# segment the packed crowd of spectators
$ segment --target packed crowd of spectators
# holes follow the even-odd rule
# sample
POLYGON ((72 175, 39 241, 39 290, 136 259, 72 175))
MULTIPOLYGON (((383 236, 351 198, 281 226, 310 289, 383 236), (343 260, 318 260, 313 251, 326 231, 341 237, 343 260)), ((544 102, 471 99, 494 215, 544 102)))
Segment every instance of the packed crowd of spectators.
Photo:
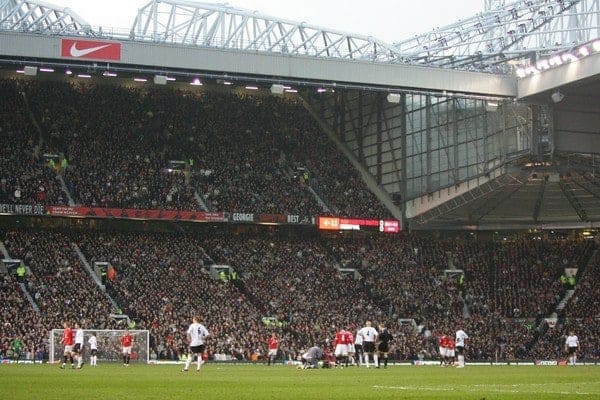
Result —
MULTIPOLYGON (((496 352, 496 345, 500 337, 515 344, 520 350, 532 338, 532 334, 526 330, 515 330, 511 328, 512 321, 500 314, 492 311, 481 313, 476 310, 470 310, 463 296, 467 288, 473 285, 455 272, 460 266, 461 247, 468 242, 461 240, 442 240, 432 241, 431 238, 408 235, 400 241, 395 237, 370 238, 362 240, 350 239, 343 242, 333 241, 330 246, 343 266, 357 268, 364 278, 371 296, 381 299, 387 306, 393 320, 402 319, 414 319, 419 326, 421 352, 426 355, 435 353, 437 346, 437 338, 443 334, 452 334, 458 325, 464 324, 464 328, 474 333, 468 356, 472 358, 486 359, 496 352), (452 271, 448 275, 445 271, 452 271)), ((493 294, 490 292, 485 294, 485 298, 493 294)), ((503 349, 505 353, 509 353, 509 349, 503 349)))
POLYGON ((579 272, 577 276, 575 293, 566 306, 565 313, 572 317, 579 318, 586 318, 591 316, 596 318, 600 318, 600 252, 596 252, 591 262, 586 265, 579 265, 579 272))
POLYGON ((266 239, 221 237, 210 239, 207 244, 211 256, 217 263, 230 265, 239 272, 247 289, 257 301, 260 307, 270 316, 276 317, 278 321, 284 321, 298 336, 298 342, 294 344, 296 348, 322 342, 342 326, 355 331, 358 325, 367 320, 384 320, 388 317, 369 297, 361 281, 355 280, 353 275, 337 273, 334 260, 320 241, 304 239, 300 240, 271 238, 266 239))
POLYGON ((43 348, 44 352, 48 351, 49 330, 62 327, 63 321, 76 321, 84 327, 100 329, 110 329, 116 325, 109 315, 114 311, 105 295, 101 292, 81 263, 80 259, 73 249, 69 239, 65 234, 27 230, 12 230, 2 234, 2 240, 8 252, 13 259, 21 259, 31 272, 25 276, 24 283, 33 300, 41 312, 39 316, 33 315, 31 307, 24 307, 27 300, 23 297, 20 303, 24 308, 13 310, 19 316, 14 320, 4 320, 19 329, 30 328, 25 332, 20 333, 31 340, 31 344, 36 348, 43 348))
POLYGON ((0 134, 2 138, 2 146, 0 146, 0 162, 3 166, 0 170, 0 203, 25 204, 31 205, 40 204, 62 205, 67 203, 66 198, 56 179, 56 171, 47 165, 39 147, 40 135, 27 112, 27 105, 25 97, 21 93, 21 88, 15 80, 0 80, 0 134))
POLYGON ((289 113, 285 117, 289 120, 295 120, 296 124, 285 131, 277 139, 278 145, 284 152, 295 169, 304 168, 308 171, 308 181, 313 188, 322 198, 334 214, 345 216, 358 216, 376 218, 383 218, 391 216, 390 212, 384 207, 376 196, 368 189, 351 163, 317 127, 315 121, 308 116, 299 120, 296 115, 307 115, 300 104, 289 104, 285 112, 289 113))
POLYGON ((567 353, 565 346, 565 340, 571 330, 579 339, 579 348, 577 354, 579 360, 597 360, 600 356, 600 348, 598 345, 600 338, 600 319, 596 316, 590 316, 586 318, 560 318, 554 326, 544 326, 544 333, 542 339, 536 341, 531 351, 531 355, 536 358, 547 358, 547 354, 551 354, 558 358, 567 358, 567 353))
POLYGON ((18 284, 15 276, 8 273, 0 277, 0 303, 3 311, 0 321, 0 358, 14 358, 18 356, 14 354, 12 343, 16 339, 22 341, 23 346, 21 355, 24 359, 29 352, 30 359, 37 358, 35 355, 41 352, 43 359, 47 354, 47 329, 43 322, 42 318, 38 315, 23 294, 18 284))
MULTIPOLYGON (((478 254, 484 257, 492 244, 461 239, 432 239, 410 234, 361 238, 281 237, 276 235, 211 233, 207 234, 110 232, 64 233, 41 231, 13 230, 3 233, 2 239, 11 257, 22 259, 31 270, 25 281, 28 289, 41 311, 37 316, 17 289, 13 276, 3 276, 1 296, 9 311, 4 314, 2 329, 6 336, 19 335, 26 339, 28 349, 47 349, 48 331, 67 319, 79 322, 85 327, 106 328, 118 327, 108 314, 115 311, 84 269, 72 245, 79 246, 89 262, 108 262, 116 269, 116 277, 107 282, 108 290, 119 306, 137 324, 136 328, 150 330, 152 354, 159 358, 177 359, 186 349, 185 332, 192 316, 198 314, 211 333, 209 347, 212 354, 225 354, 236 359, 250 360, 266 352, 266 340, 272 331, 277 331, 282 339, 282 350, 291 358, 313 344, 324 345, 341 326, 356 331, 366 320, 386 324, 394 336, 392 355, 397 359, 436 358, 437 338, 443 334, 452 335, 459 326, 470 334, 467 359, 494 360, 560 357, 566 324, 560 321, 556 329, 544 329, 533 307, 517 318, 491 292, 481 291, 486 307, 475 307, 466 300, 473 286, 496 289, 495 274, 485 268, 478 276, 470 269, 464 282, 444 275, 444 268, 462 266, 464 260, 478 254), (222 279, 211 270, 211 265, 229 265, 236 273, 233 278, 222 279), (337 268, 356 269, 347 273, 338 273, 337 268)), ((517 240, 499 243, 493 254, 513 254, 528 260, 536 253, 548 265, 559 253, 561 266, 585 263, 585 245, 577 240, 531 242, 531 246, 517 240)), ((570 315, 568 309, 560 319, 579 333, 585 357, 597 357, 597 314, 570 315)), ((597 270, 585 269, 578 287, 589 288, 596 284, 597 270)), ((513 274, 529 280, 528 272, 516 268, 513 274)), ((551 293, 555 287, 549 280, 545 289, 551 293)), ((505 296, 522 295, 513 291, 505 296)))
MULTIPOLYGON (((315 215, 325 213, 309 187, 313 187, 332 212, 342 215, 379 218, 391 215, 367 188, 352 165, 321 131, 306 110, 298 103, 273 96, 253 96, 215 92, 191 92, 172 90, 143 90, 118 86, 46 81, 5 81, 1 84, 8 87, 10 105, 23 92, 29 100, 11 123, 17 123, 21 117, 36 136, 29 120, 33 117, 39 124, 41 136, 39 151, 64 156, 67 166, 62 173, 69 192, 77 204, 100 207, 187 210, 201 210, 205 204, 210 211, 315 215), (306 169, 307 176, 296 174, 298 165, 306 169), (181 168, 171 168, 170 161, 182 161, 181 168)), ((59 190, 51 194, 46 204, 65 204, 59 190)), ((30 181, 19 181, 22 192, 34 191, 30 181)), ((26 164, 22 154, 11 160, 19 167, 26 164)), ((15 170, 6 179, 24 175, 15 170)), ((39 170, 51 174, 49 168, 39 170)))
POLYGON ((194 315, 198 315, 209 329, 211 336, 210 352, 231 354, 237 358, 250 358, 249 353, 265 343, 269 333, 262 321, 262 313, 232 283, 220 281, 210 274, 210 259, 204 251, 205 242, 192 236, 169 234, 130 234, 112 233, 99 235, 87 235, 77 238, 86 256, 92 261, 107 261, 116 268, 117 278, 109 283, 110 291, 126 313, 136 321, 138 329, 150 329, 152 348, 158 358, 176 358, 186 350, 185 330, 194 315))

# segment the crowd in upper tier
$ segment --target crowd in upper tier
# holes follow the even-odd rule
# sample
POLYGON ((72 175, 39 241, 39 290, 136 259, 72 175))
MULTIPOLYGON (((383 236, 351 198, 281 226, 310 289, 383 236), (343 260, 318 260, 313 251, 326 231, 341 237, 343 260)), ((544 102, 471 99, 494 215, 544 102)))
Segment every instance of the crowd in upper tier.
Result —
POLYGON ((500 242, 458 238, 434 240, 411 234, 346 238, 215 232, 207 233, 63 232, 39 230, 5 230, 0 237, 11 258, 22 259, 29 270, 23 284, 41 313, 37 314, 10 272, 1 277, 0 297, 6 306, 0 330, 4 356, 13 337, 23 337, 28 354, 47 354, 49 331, 68 319, 91 329, 124 327, 111 313, 126 313, 139 329, 149 329, 151 356, 158 358, 176 359, 186 350, 185 331, 191 316, 198 313, 211 333, 208 347, 212 355, 219 354, 246 361, 266 352, 266 340, 274 330, 281 337, 283 353, 292 358, 313 344, 324 345, 341 326, 355 332, 367 319, 387 326, 394 336, 391 357, 398 360, 436 357, 438 335, 451 334, 460 326, 470 334, 466 356, 470 360, 560 358, 566 329, 574 328, 582 343, 580 358, 598 359, 600 345, 596 319, 600 311, 595 295, 599 267, 597 258, 591 258, 596 246, 592 240, 562 239, 537 241, 521 239, 500 242), (580 269, 575 294, 560 315, 554 329, 544 322, 569 288, 560 285, 560 275, 565 266, 580 269), (117 275, 106 282, 106 293, 96 284, 77 251, 91 264, 108 261, 117 275), (213 270, 212 265, 229 265, 236 273, 224 279, 213 270), (545 266, 533 283, 528 267, 545 266), (497 290, 510 284, 527 290, 497 290), (463 270, 465 275, 448 274, 448 270, 463 270), (496 272, 509 269, 511 277, 496 272))
POLYGON ((0 156, 8 167, 1 172, 0 195, 4 203, 65 205, 71 197, 73 203, 97 207, 179 210, 202 210, 273 214, 314 215, 332 213, 349 216, 383 218, 391 215, 367 188, 350 162, 318 128, 316 123, 299 102, 273 96, 252 96, 214 91, 143 90, 129 87, 48 81, 3 79, 0 83, 2 89, 0 130, 9 143, 0 149, 0 156), (64 187, 57 177, 63 178, 64 187))

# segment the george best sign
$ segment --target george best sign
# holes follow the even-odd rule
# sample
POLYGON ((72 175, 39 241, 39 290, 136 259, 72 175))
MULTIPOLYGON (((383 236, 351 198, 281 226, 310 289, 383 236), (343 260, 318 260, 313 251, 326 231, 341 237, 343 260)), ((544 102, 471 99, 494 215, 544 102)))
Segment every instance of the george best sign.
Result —
POLYGON ((232 213, 231 215, 232 221, 241 222, 254 222, 254 214, 252 213, 232 213))

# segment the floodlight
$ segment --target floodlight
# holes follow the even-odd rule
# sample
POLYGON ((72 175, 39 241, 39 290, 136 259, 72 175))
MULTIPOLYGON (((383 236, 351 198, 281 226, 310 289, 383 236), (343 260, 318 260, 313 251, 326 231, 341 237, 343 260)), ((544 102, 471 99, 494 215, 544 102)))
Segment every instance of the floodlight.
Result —
POLYGON ((485 108, 487 112, 493 112, 497 111, 499 105, 497 101, 487 101, 486 104, 485 108))
POLYGON ((167 77, 163 75, 155 75, 154 78, 154 83, 158 85, 166 85, 167 83, 167 77))
POLYGON ((24 71, 24 75, 31 76, 33 76, 37 75, 38 69, 37 67, 33 66, 25 66, 23 70, 24 71))
POLYGON ((272 94, 283 94, 284 90, 284 86, 280 84, 273 84, 270 89, 272 94))
POLYGON ((565 96, 557 90, 556 92, 552 93, 550 97, 554 103, 558 103, 562 101, 563 100, 565 96))
POLYGON ((401 97, 401 95, 397 93, 389 93, 387 96, 387 101, 390 103, 400 103, 401 97))

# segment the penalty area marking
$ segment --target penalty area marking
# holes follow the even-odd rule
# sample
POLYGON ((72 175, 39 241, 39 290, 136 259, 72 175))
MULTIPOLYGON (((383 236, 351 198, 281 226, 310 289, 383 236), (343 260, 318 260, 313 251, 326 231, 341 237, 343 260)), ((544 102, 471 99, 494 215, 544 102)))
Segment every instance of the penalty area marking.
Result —
POLYGON ((514 384, 510 385, 468 385, 448 387, 444 388, 440 387, 418 386, 394 386, 374 385, 373 388, 380 389, 411 391, 419 390, 424 391, 439 391, 443 392, 454 391, 483 392, 510 393, 536 393, 570 395, 600 395, 600 392, 563 391, 542 390, 538 387, 543 384, 514 384), (535 388, 527 389, 527 386, 539 386, 535 388), (523 389, 518 389, 519 387, 523 387, 523 389))

